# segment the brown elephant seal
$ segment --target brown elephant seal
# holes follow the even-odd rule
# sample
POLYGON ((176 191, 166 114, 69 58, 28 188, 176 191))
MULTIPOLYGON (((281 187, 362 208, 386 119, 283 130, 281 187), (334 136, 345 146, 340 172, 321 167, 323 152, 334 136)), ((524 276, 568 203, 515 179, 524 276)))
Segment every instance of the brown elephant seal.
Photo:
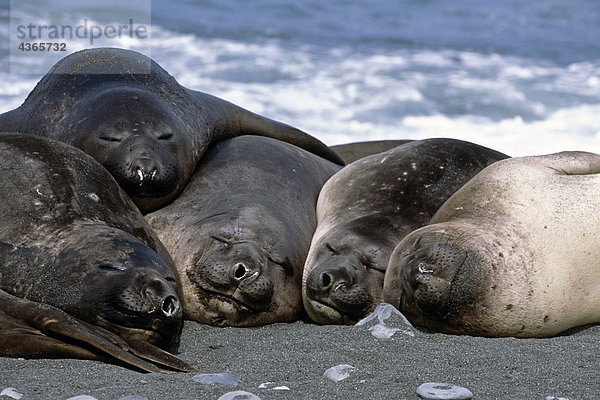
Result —
POLYGON ((543 337, 555 335, 572 327, 600 322, 600 262, 600 250, 596 244, 600 228, 596 214, 600 207, 600 155, 581 152, 565 152, 550 155, 516 158, 497 162, 483 170, 451 197, 435 214, 430 224, 407 235, 397 246, 390 260, 384 283, 384 300, 396 306, 415 324, 443 332, 494 337, 543 337))
POLYGON ((183 305, 185 318, 217 326, 251 326, 298 319, 302 314, 301 286, 302 270, 316 224, 315 206, 321 186, 341 167, 290 144, 264 137, 243 136, 219 143, 209 149, 183 193, 170 205, 147 215, 147 219, 173 257, 183 289, 183 305))
POLYGON ((314 235, 304 270, 303 287, 303 301, 310 318, 319 323, 353 324, 371 312, 382 300, 381 295, 384 275, 391 253, 399 241, 411 231, 426 224, 439 207, 457 190, 473 176, 488 165, 507 156, 491 149, 468 142, 451 139, 437 138, 410 142, 383 153, 363 158, 345 167, 325 184, 320 194, 317 207, 318 226, 314 235))
POLYGON ((60 61, 43 77, 21 106, 0 116, 0 131, 11 131, 36 134, 56 139, 80 148, 100 162, 115 178, 144 213, 161 207, 173 200, 186 185, 194 170, 198 161, 212 143, 240 135, 250 134, 270 137, 291 143, 341 164, 341 159, 323 143, 296 128, 265 118, 208 94, 184 88, 160 66, 149 58, 134 51, 112 48, 87 49, 71 54, 60 61))
POLYGON ((330 146, 330 148, 338 154, 345 164, 349 164, 359 159, 372 155, 384 152, 392 149, 401 145, 413 141, 411 140, 380 140, 378 141, 370 141, 354 142, 330 146))
POLYGON ((33 135, 2 133, 0 137, 0 214, 2 218, 0 235, 0 331, 0 355, 29 357, 67 357, 79 354, 85 358, 105 359, 147 371, 156 371, 163 367, 187 371, 188 365, 158 348, 171 350, 177 347, 183 323, 183 314, 171 259, 136 207, 104 168, 89 156, 74 147, 49 139, 33 135))

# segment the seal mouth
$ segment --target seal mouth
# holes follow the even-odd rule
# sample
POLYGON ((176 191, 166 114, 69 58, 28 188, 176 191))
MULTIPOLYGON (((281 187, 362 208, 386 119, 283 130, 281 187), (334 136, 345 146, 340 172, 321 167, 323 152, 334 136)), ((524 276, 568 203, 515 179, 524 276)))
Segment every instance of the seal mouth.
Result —
POLYGON ((332 306, 314 299, 308 299, 311 310, 309 313, 310 318, 315 322, 321 324, 330 324, 353 325, 365 316, 363 315, 343 312, 332 306))
POLYGON ((235 326, 239 327, 246 326, 254 326, 264 324, 264 319, 266 315, 272 315, 273 310, 272 306, 268 308, 255 309, 248 304, 230 296, 200 288, 197 292, 197 298, 201 306, 194 309, 195 314, 191 319, 214 326, 222 326, 220 327, 235 326))
POLYGON ((217 300, 221 302, 229 304, 234 306, 237 311, 245 313, 254 313, 263 312, 264 309, 253 308, 250 304, 245 303, 240 300, 228 295, 201 287, 199 288, 202 293, 203 294, 198 297, 209 301, 213 300, 217 300))

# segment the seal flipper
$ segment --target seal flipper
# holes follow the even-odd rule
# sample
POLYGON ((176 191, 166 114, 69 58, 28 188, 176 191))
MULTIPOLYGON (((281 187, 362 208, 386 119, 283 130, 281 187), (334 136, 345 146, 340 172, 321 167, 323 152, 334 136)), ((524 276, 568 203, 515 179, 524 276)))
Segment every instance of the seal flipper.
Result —
POLYGON ((37 358, 41 357, 48 358, 60 356, 61 357, 83 359, 99 359, 98 355, 82 347, 67 343, 55 338, 44 335, 43 333, 27 324, 0 311, 0 356, 11 357, 37 358))
POLYGON ((161 368, 161 372, 193 372, 197 369, 178 358, 170 353, 150 344, 146 342, 130 341, 128 343, 131 347, 131 353, 141 358, 151 362, 161 368))
POLYGON ((252 135, 268 137, 292 144, 339 165, 346 165, 335 151, 316 138, 301 130, 286 124, 261 116, 220 98, 204 93, 187 89, 198 102, 198 106, 204 114, 221 119, 207 122, 213 130, 213 143, 242 135, 252 135))
POLYGON ((553 170, 558 174, 563 175, 591 175, 600 173, 600 155, 588 152, 570 151, 566 151, 557 153, 544 156, 530 157, 528 161, 534 163, 539 163, 544 166, 553 170))
POLYGON ((163 351, 150 345, 140 346, 130 344, 116 335, 102 328, 79 320, 57 308, 43 303, 34 302, 16 297, 0 290, 0 322, 4 322, 0 327, 0 355, 13 357, 76 358, 107 361, 146 372, 193 371, 192 367, 170 354, 167 358, 163 351), (18 337, 18 347, 15 348, 11 339, 18 337), (156 361, 161 367, 155 365, 148 361, 156 361), (13 346, 5 345, 9 343, 13 346))
POLYGON ((21 132, 21 123, 22 119, 21 112, 21 107, 20 107, 13 110, 0 114, 0 123, 1 131, 6 132, 21 132))

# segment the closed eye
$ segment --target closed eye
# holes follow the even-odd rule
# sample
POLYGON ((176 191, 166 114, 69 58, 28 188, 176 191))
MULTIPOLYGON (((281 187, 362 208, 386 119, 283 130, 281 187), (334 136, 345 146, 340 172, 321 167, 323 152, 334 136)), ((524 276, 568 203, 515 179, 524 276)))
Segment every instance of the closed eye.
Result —
POLYGON ((277 261, 274 259, 268 254, 266 254, 267 259, 271 262, 281 267, 284 271, 286 275, 291 277, 294 276, 294 269, 290 261, 286 258, 285 260, 281 261, 277 261))
POLYGON ((122 264, 106 262, 105 262, 98 264, 98 268, 104 270, 121 271, 125 271, 127 268, 122 264))
POLYGON ((336 255, 342 254, 331 246, 332 245, 327 244, 325 245, 327 249, 328 250, 332 253, 336 255))
POLYGON ((227 248, 230 246, 230 242, 224 239, 217 236, 212 236, 211 234, 211 238, 219 243, 222 247, 227 248))
POLYGON ((119 137, 113 136, 108 136, 107 135, 99 137, 99 139, 104 141, 111 142, 120 142, 123 140, 119 137))
POLYGON ((169 133, 164 133, 158 136, 158 140, 169 140, 173 138, 173 134, 169 133))

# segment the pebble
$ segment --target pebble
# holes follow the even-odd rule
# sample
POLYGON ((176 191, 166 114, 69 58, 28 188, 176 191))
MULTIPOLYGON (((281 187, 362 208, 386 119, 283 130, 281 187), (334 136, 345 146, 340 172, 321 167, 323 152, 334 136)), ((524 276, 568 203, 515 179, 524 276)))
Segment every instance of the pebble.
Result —
POLYGON ((261 383, 258 387, 259 389, 276 390, 289 390, 291 389, 287 386, 281 385, 277 385, 276 383, 272 382, 264 382, 266 383, 261 383))
POLYGON ((334 366, 328 369, 324 372, 323 376, 335 382, 338 382, 349 377, 351 373, 355 372, 357 370, 354 366, 347 364, 342 364, 334 366))
POLYGON ((214 374, 199 374, 192 377, 193 380, 202 384, 221 384, 233 386, 237 386, 240 383, 242 383, 242 381, 231 373, 218 373, 214 374))
POLYGON ((419 398, 427 400, 472 400, 473 394, 469 389, 448 383, 422 383, 416 391, 419 398))
POLYGON ((252 393, 244 391, 235 391, 226 393, 225 394, 218 398, 218 400, 261 400, 260 397, 259 397, 252 393))
POLYGON ((15 388, 11 387, 7 387, 0 392, 0 397, 3 396, 12 397, 10 398, 17 399, 21 399, 23 395, 24 394, 19 393, 15 388))

